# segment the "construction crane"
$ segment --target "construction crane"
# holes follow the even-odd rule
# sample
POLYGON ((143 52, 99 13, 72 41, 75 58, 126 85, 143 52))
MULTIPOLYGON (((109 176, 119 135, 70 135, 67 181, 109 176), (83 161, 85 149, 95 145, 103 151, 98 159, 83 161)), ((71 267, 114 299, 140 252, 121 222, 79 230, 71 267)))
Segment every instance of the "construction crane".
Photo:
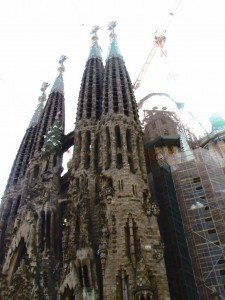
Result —
POLYGON ((146 71, 156 52, 158 48, 161 50, 161 56, 165 56, 168 54, 167 53, 164 49, 164 45, 166 41, 166 37, 165 34, 168 30, 168 28, 172 20, 172 18, 176 12, 180 4, 181 0, 176 0, 173 6, 172 10, 169 14, 168 18, 162 31, 159 35, 157 35, 157 31, 154 33, 156 34, 154 38, 153 45, 152 49, 151 49, 149 54, 137 78, 133 85, 133 89, 135 89, 139 88, 141 81, 146 71))

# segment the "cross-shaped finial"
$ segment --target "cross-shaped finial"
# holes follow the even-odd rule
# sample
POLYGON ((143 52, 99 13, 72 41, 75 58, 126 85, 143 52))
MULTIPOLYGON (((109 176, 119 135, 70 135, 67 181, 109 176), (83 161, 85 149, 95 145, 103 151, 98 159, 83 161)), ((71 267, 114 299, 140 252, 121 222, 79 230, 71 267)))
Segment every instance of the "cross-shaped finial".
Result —
POLYGON ((59 62, 62 66, 64 62, 68 57, 64 56, 66 55, 61 55, 59 61, 59 62))
POLYGON ((93 43, 94 42, 98 40, 97 31, 101 28, 97 25, 94 25, 92 28, 91 32, 89 33, 92 34, 93 34, 92 39, 93 43))
POLYGON ((61 55, 59 61, 60 67, 58 69, 59 73, 61 74, 65 71, 64 62, 68 57, 64 56, 66 55, 61 55))
POLYGON ((110 30, 110 37, 111 39, 116 38, 116 33, 115 35, 114 28, 116 27, 117 23, 115 21, 111 21, 109 24, 107 29, 110 30))
POLYGON ((46 83, 48 82, 43 82, 41 87, 41 91, 44 92, 45 92, 45 91, 50 84, 46 83))

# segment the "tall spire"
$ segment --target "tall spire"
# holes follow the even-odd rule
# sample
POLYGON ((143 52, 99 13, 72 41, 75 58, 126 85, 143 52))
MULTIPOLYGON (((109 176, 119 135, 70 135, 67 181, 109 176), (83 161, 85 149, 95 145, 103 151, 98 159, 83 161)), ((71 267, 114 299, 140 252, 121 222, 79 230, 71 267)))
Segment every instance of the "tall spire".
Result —
POLYGON ((94 25, 90 33, 94 36, 92 36, 92 44, 86 64, 82 79, 78 102, 77 116, 77 120, 83 120, 92 119, 96 120, 100 118, 101 113, 102 97, 102 82, 104 70, 101 54, 101 49, 98 44, 97 30, 98 31, 100 26, 94 25))
POLYGON ((110 43, 109 48, 108 55, 107 59, 109 59, 113 57, 118 57, 122 59, 123 61, 123 58, 120 52, 117 41, 117 35, 115 33, 114 28, 116 27, 117 23, 115 21, 111 21, 108 26, 108 30, 110 30, 110 43))
POLYGON ((98 44, 98 39, 97 32, 100 28, 99 26, 95 25, 92 29, 90 33, 93 34, 92 39, 92 43, 90 51, 88 58, 88 60, 92 58, 100 58, 100 59, 102 58, 101 53, 101 48, 98 44))
POLYGON ((64 62, 67 58, 66 56, 62 55, 59 61, 60 67, 58 68, 59 74, 55 81, 45 106, 43 112, 40 117, 38 124, 36 133, 35 140, 32 150, 32 156, 35 152, 39 152, 43 146, 44 141, 44 137, 47 133, 48 131, 53 125, 56 116, 59 111, 62 113, 62 125, 64 129, 65 112, 64 103, 64 87, 62 73, 65 71, 64 62))
POLYGON ((18 151, 14 162, 11 171, 7 185, 7 188, 18 183, 20 183, 20 179, 23 178, 23 177, 25 173, 29 162, 33 155, 32 151, 31 150, 34 145, 34 143, 36 132, 40 122, 42 113, 44 109, 44 103, 46 99, 46 96, 45 91, 49 85, 47 82, 43 82, 41 89, 42 93, 38 100, 39 102, 32 118, 24 136, 18 151))
POLYGON ((136 101, 133 93, 131 81, 128 73, 122 56, 120 53, 117 43, 117 38, 114 29, 117 23, 113 21, 109 23, 108 29, 110 30, 110 39, 111 39, 108 56, 105 67, 103 86, 103 111, 105 115, 108 114, 108 117, 111 118, 111 114, 114 113, 122 114, 125 116, 129 117, 133 116, 135 122, 139 123, 138 113, 137 108, 136 101))
POLYGON ((64 94, 64 86, 63 77, 62 75, 65 70, 64 61, 68 58, 64 55, 61 55, 60 58, 59 62, 60 66, 58 69, 59 73, 59 74, 55 81, 51 90, 51 93, 57 91, 63 94, 64 94))
POLYGON ((43 111, 44 103, 46 100, 46 94, 45 92, 47 88, 50 85, 46 82, 43 82, 42 86, 41 87, 42 94, 38 99, 38 104, 33 116, 31 120, 28 128, 36 126, 40 118, 42 111, 43 111))

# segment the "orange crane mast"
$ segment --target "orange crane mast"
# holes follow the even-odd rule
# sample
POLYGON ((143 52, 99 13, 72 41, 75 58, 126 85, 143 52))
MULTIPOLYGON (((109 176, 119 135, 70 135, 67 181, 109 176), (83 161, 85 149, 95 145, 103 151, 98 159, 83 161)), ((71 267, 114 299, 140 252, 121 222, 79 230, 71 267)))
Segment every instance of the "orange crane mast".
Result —
POLYGON ((133 84, 133 89, 135 89, 139 88, 141 81, 146 71, 156 52, 159 47, 161 50, 161 56, 166 56, 167 54, 168 53, 164 50, 164 46, 166 39, 165 34, 167 31, 171 21, 171 17, 173 17, 180 4, 181 0, 176 0, 173 6, 173 8, 169 15, 168 19, 164 27, 164 28, 160 34, 155 36, 154 38, 153 45, 147 58, 137 78, 133 84))

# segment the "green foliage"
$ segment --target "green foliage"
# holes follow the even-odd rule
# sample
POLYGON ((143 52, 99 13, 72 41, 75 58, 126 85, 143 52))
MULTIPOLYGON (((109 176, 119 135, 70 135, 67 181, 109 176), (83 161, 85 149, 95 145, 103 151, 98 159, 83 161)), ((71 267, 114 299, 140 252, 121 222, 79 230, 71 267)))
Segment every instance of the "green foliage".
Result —
POLYGON ((62 124, 61 118, 57 118, 54 123, 53 125, 48 132, 46 136, 44 136, 44 144, 42 150, 41 148, 42 156, 47 156, 53 153, 55 153, 59 151, 61 147, 61 141, 63 129, 62 124))

